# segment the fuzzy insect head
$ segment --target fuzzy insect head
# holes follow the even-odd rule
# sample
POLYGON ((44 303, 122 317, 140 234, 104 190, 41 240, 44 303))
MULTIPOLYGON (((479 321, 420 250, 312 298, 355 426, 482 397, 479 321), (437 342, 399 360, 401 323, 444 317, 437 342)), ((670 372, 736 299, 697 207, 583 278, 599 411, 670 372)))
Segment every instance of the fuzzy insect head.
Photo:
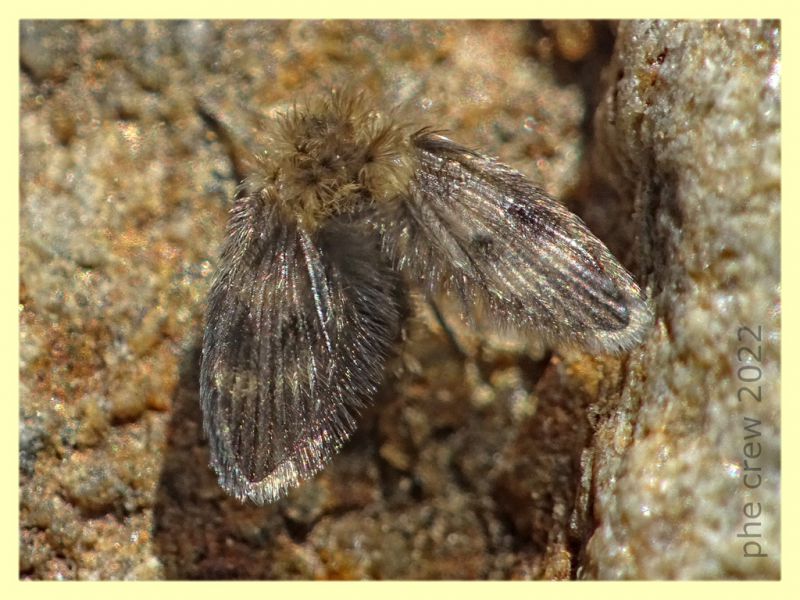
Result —
POLYGON ((267 151, 258 157, 260 172, 252 183, 266 194, 266 200, 279 206, 286 217, 300 220, 311 229, 318 229, 327 217, 356 213, 374 204, 380 204, 404 192, 413 173, 408 126, 403 126, 390 116, 373 110, 361 95, 346 91, 315 98, 301 106, 295 105, 272 122, 267 151))

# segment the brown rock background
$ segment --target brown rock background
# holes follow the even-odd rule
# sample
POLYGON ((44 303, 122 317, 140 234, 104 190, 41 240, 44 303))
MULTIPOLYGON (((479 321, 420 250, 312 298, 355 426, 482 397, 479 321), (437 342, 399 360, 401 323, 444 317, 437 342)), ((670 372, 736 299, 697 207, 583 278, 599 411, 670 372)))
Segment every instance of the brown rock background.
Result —
POLYGON ((546 578, 776 578, 779 574, 779 285, 780 31, 776 23, 274 22, 25 22, 21 22, 20 146, 20 577, 34 579, 292 578, 473 579, 546 578), (531 343, 456 330, 472 357, 463 359, 422 306, 411 339, 353 440, 322 474, 275 505, 255 508, 224 496, 209 468, 197 399, 203 305, 235 185, 246 172, 248 153, 258 147, 260 119, 296 98, 333 86, 365 88, 387 106, 402 105, 422 123, 450 129, 454 138, 502 157, 568 203, 632 270, 652 295, 658 323, 642 348, 622 358, 543 354, 531 343), (760 419, 760 485, 744 488, 743 416, 760 419), (741 557, 745 502, 760 502, 764 558, 741 557), (762 403, 736 398, 743 386, 762 386, 762 403), (761 341, 736 337, 740 326, 761 327, 761 341), (742 365, 760 368, 758 382, 739 381, 742 365), (760 362, 739 347, 761 352, 760 362))
POLYGON ((611 84, 595 117, 598 171, 606 174, 623 197, 632 197, 640 226, 640 264, 652 291, 658 316, 657 329, 636 360, 646 378, 626 382, 626 388, 598 429, 593 448, 594 509, 599 525, 588 545, 587 575, 594 577, 652 579, 778 578, 780 553, 780 422, 779 418, 780 298, 780 33, 777 22, 729 22, 660 23, 630 22, 620 25, 613 59, 607 74, 611 84), (743 543, 758 543, 766 557, 746 558, 743 543))

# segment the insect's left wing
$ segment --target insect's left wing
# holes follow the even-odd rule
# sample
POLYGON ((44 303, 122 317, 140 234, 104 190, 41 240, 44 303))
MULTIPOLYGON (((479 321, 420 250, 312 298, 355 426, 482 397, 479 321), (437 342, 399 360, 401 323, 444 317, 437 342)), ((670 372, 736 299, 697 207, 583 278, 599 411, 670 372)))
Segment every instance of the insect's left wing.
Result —
POLYGON ((643 296, 629 273, 574 214, 514 170, 425 129, 410 138, 416 165, 407 196, 383 209, 383 249, 396 268, 425 289, 431 297, 445 292, 458 298, 469 315, 478 312, 515 329, 530 330, 555 346, 578 346, 593 350, 613 352, 628 349, 640 342, 652 318, 643 296))
POLYGON ((319 471, 354 430, 356 410, 371 398, 381 380, 384 360, 399 328, 394 276, 382 262, 376 248, 367 248, 372 237, 355 235, 345 227, 314 234, 278 215, 275 208, 266 207, 255 194, 237 199, 217 274, 209 294, 201 373, 201 402, 206 433, 210 440, 211 461, 223 488, 241 499, 248 497, 258 503, 274 501, 299 482, 319 471))

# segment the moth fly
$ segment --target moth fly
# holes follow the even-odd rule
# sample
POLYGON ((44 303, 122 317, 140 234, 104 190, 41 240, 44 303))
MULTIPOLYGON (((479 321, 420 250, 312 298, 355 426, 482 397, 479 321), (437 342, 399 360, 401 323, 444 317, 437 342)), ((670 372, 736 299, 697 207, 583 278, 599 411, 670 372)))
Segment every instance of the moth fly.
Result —
POLYGON ((357 412, 373 398, 405 315, 405 290, 412 286, 431 299, 444 294, 459 300, 465 315, 480 314, 498 325, 534 333, 551 345, 577 347, 596 352, 622 352, 640 343, 653 317, 632 277, 577 217, 518 172, 429 128, 413 128, 371 108, 361 95, 334 91, 278 116, 269 127, 267 150, 258 157, 257 167, 237 191, 219 264, 209 292, 203 348, 200 396, 205 431, 210 441, 211 462, 222 487, 234 496, 261 504, 275 501, 300 482, 321 470, 355 429, 357 412))

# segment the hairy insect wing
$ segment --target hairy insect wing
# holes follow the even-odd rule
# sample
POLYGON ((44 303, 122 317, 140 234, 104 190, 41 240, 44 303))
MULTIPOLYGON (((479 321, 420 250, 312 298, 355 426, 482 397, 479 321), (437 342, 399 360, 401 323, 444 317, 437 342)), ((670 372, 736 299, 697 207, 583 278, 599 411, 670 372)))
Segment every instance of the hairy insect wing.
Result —
POLYGON ((394 275, 381 260, 374 237, 365 234, 358 225, 332 223, 313 232, 284 217, 274 205, 266 204, 258 192, 244 193, 235 204, 219 268, 210 291, 201 370, 201 398, 205 431, 210 440, 211 458, 222 487, 240 499, 247 497, 258 503, 274 501, 299 482, 320 470, 355 428, 355 413, 374 393, 382 375, 383 362, 399 328, 394 275))
POLYGON ((301 481, 319 471, 353 432, 357 410, 372 398, 381 380, 384 362, 399 333, 405 310, 405 293, 399 281, 422 287, 431 299, 442 293, 457 296, 468 314, 482 313, 500 324, 533 332, 556 346, 572 345, 600 351, 620 351, 640 342, 652 317, 632 277, 578 218, 514 170, 429 130, 413 131, 368 108, 359 95, 335 93, 284 113, 274 124, 268 151, 260 157, 259 168, 238 191, 218 269, 209 294, 203 349, 200 395, 205 431, 210 440, 211 462, 223 487, 238 498, 263 503, 276 500, 301 481))
POLYGON ((431 297, 444 292, 458 297, 468 312, 481 310, 496 322, 519 329, 529 329, 556 346, 578 346, 598 351, 612 352, 627 349, 640 342, 652 318, 641 293, 628 272, 577 217, 514 170, 426 129, 411 136, 418 164, 406 195, 386 211, 383 247, 393 264, 413 281, 421 283, 431 297))

